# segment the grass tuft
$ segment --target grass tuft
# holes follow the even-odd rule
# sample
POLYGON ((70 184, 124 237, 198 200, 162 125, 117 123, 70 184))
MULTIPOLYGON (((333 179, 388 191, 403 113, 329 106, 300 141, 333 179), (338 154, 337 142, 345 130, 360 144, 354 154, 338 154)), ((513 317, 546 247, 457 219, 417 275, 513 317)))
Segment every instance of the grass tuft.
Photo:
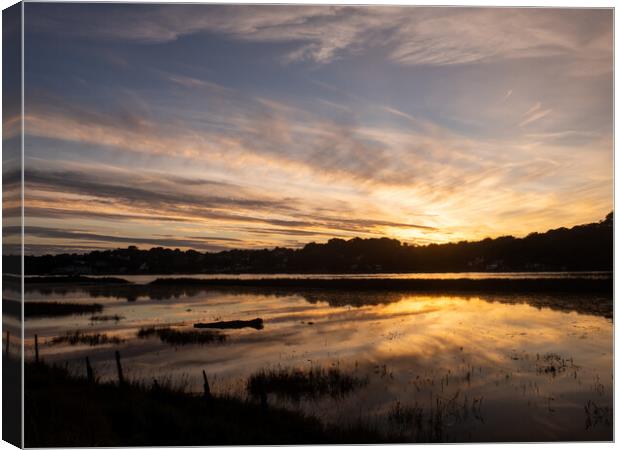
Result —
POLYGON ((70 345, 87 344, 91 346, 110 344, 119 344, 125 341, 124 340, 115 336, 109 336, 104 333, 85 333, 79 330, 72 332, 68 332, 64 335, 55 337, 49 342, 53 345, 66 343, 70 345))
POLYGON ((138 331, 137 336, 140 338, 147 338, 152 336, 156 336, 163 342, 173 345, 201 344, 216 343, 221 343, 225 341, 227 336, 217 331, 205 331, 183 330, 176 329, 169 327, 143 327, 138 331))
POLYGON ((94 315, 90 317, 90 321, 113 321, 118 322, 126 317, 122 316, 121 316, 117 314, 115 315, 94 315))
POLYGON ((335 367, 324 369, 319 366, 308 370, 285 368, 262 370, 250 376, 247 383, 247 390, 253 396, 258 397, 264 394, 273 393, 281 397, 294 399, 307 398, 315 398, 328 395, 334 398, 343 397, 355 389, 367 384, 368 380, 364 378, 359 378, 348 374, 335 367))

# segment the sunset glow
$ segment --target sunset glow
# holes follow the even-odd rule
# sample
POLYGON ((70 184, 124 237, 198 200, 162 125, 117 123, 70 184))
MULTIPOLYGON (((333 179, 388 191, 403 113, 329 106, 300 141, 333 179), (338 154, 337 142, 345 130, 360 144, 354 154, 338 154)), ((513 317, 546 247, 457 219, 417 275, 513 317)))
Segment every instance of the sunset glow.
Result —
POLYGON ((134 245, 215 251, 229 248, 298 247, 308 242, 324 242, 333 237, 389 237, 413 244, 479 239, 509 234, 523 236, 534 231, 598 221, 613 209, 612 10, 372 7, 150 5, 29 3, 25 5, 25 208, 26 252, 33 254, 85 251, 134 245))

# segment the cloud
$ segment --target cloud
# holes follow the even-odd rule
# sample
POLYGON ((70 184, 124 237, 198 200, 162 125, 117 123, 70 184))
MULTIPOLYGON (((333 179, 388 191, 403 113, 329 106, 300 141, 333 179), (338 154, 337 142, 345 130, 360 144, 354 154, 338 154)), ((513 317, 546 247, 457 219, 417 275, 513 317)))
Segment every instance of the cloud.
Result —
MULTIPOLYGON (((178 239, 172 238, 157 238, 153 237, 149 238, 123 235, 105 235, 82 231, 69 231, 45 227, 29 226, 25 226, 24 231, 27 240, 37 237, 61 241, 63 246, 67 243, 74 241, 87 242, 104 242, 113 243, 117 245, 125 244, 158 246, 167 247, 176 247, 191 248, 206 251, 218 251, 227 249, 229 246, 224 246, 218 243, 220 241, 229 241, 236 242, 236 240, 217 237, 182 238, 178 239)), ((7 234, 17 234, 21 232, 21 227, 4 227, 3 232, 7 234)))
MULTIPOLYGON (((551 211, 567 200, 564 185, 579 172, 582 177, 598 177, 611 147, 596 134, 553 135, 549 127, 535 137, 526 135, 503 139, 469 137, 389 105, 380 106, 360 102, 359 107, 401 119, 388 125, 331 121, 289 102, 263 97, 209 91, 209 100, 212 95, 226 99, 213 110, 183 112, 182 104, 162 105, 157 115, 150 115, 143 109, 126 108, 127 124, 115 117, 115 108, 103 111, 60 100, 29 105, 26 144, 29 148, 35 136, 79 143, 78 149, 95 147, 115 161, 122 157, 124 170, 98 165, 83 167, 49 163, 49 151, 39 163, 27 164, 26 182, 31 186, 27 210, 53 221, 75 217, 83 220, 96 220, 104 227, 106 219, 154 226, 160 221, 193 229, 206 226, 244 240, 238 247, 281 246, 286 232, 261 239, 247 230, 249 224, 293 230, 288 235, 303 236, 296 229, 323 235, 369 236, 385 233, 410 242, 441 241, 509 233, 520 234, 550 226, 551 211), (522 230, 506 219, 481 223, 479 217, 496 217, 516 204, 527 204, 533 221, 522 230), (573 161, 580 159, 587 139, 592 170, 584 173, 573 161), (160 169, 152 174, 139 165, 147 159, 160 169), (172 174, 188 169, 202 176, 184 177, 172 174), (535 157, 544 154, 549 163, 540 163, 535 157), (546 222, 536 211, 548 211, 546 222)), ((581 192, 569 201, 582 203, 567 218, 567 225, 588 221, 578 218, 587 212, 595 219, 609 209, 607 192, 599 191, 597 198, 587 200, 581 192)), ((538 101, 516 117, 525 126, 552 115, 538 101)), ((201 94, 191 92, 198 102, 201 94)), ((606 181, 612 174, 602 174, 606 181)))
POLYGON ((74 223, 99 224, 108 229, 114 221, 124 224, 114 228, 126 230, 143 230, 150 236, 152 227, 161 222, 170 222, 170 230, 181 235, 203 227, 236 237, 204 238, 207 242, 198 241, 194 235, 173 241, 151 236, 135 238, 72 230, 64 235, 57 231, 50 232, 47 227, 31 226, 28 238, 61 239, 80 241, 126 242, 130 243, 189 247, 201 249, 215 249, 214 240, 222 240, 220 247, 244 247, 262 245, 260 241, 252 240, 252 234, 262 234, 260 223, 283 228, 269 228, 271 242, 281 235, 310 236, 348 236, 374 234, 377 228, 388 227, 428 230, 434 229, 426 225, 369 218, 345 218, 326 213, 329 209, 309 209, 307 203, 284 198, 273 201, 262 199, 241 186, 224 183, 188 179, 176 176, 169 177, 142 172, 104 169, 100 166, 70 168, 59 170, 30 167, 24 172, 28 193, 25 208, 25 216, 30 224, 43 223, 64 223, 72 217, 74 223), (221 196, 203 195, 203 188, 210 192, 215 188, 221 189, 221 196), (131 227, 130 223, 143 223, 142 227, 131 227))
POLYGON ((558 130, 556 131, 532 133, 527 133, 525 137, 534 141, 539 141, 547 143, 551 145, 560 146, 585 146, 590 144, 600 138, 599 134, 591 131, 573 130, 558 130))
MULTIPOLYGON (((302 173, 307 172, 314 176, 332 179, 348 178, 369 183, 400 184, 411 182, 412 169, 422 169, 418 153, 405 148, 395 149, 389 141, 393 133, 388 130, 363 128, 350 123, 336 123, 291 106, 263 98, 238 98, 233 105, 224 106, 211 117, 208 113, 197 123, 183 120, 161 121, 141 115, 139 111, 125 110, 126 120, 113 109, 108 113, 50 98, 44 104, 31 103, 25 125, 29 135, 108 147, 139 154, 182 158, 220 168, 224 172, 236 171, 248 166, 302 173), (220 116, 226 116, 225 127, 219 126, 220 116)), ((428 121, 416 120, 408 116, 421 131, 436 131, 428 121)), ((428 137, 414 134, 412 130, 407 136, 410 142, 429 142, 428 137)), ((455 151, 452 158, 459 156, 455 151)))
POLYGON ((416 118, 408 114, 394 108, 387 106, 383 106, 382 109, 387 112, 396 116, 407 119, 413 122, 416 122, 416 118))
POLYGON ((273 228, 254 227, 250 228, 246 228, 246 231, 253 234, 262 234, 271 236, 276 235, 282 235, 305 236, 323 236, 327 235, 330 237, 336 237, 331 233, 327 234, 323 232, 317 231, 298 229, 289 229, 273 228))
POLYGON ((171 82, 192 90, 199 89, 212 90, 223 94, 230 93, 234 93, 234 90, 225 86, 219 84, 205 79, 200 79, 180 74, 170 73, 158 70, 154 70, 154 72, 159 73, 164 78, 171 82))
MULTIPOLYGON (((72 171, 45 172, 35 169, 27 169, 24 175, 26 186, 40 189, 50 189, 55 192, 62 191, 88 196, 119 199, 130 205, 190 206, 196 208, 237 208, 268 209, 272 211, 287 211, 291 209, 288 205, 289 199, 267 200, 255 196, 251 197, 244 193, 241 188, 229 189, 226 196, 209 195, 204 193, 191 193, 185 186, 181 177, 174 177, 172 183, 163 176, 159 180, 143 175, 125 173, 119 177, 112 173, 101 171, 94 173, 83 173, 72 171)), ((213 189, 213 185, 205 181, 202 185, 206 185, 213 189)), ((215 186, 221 186, 221 183, 214 183, 215 186)))
MULTIPOLYGON (((40 66, 41 74, 32 74, 26 111, 26 212, 30 226, 111 236, 120 228, 124 236, 162 239, 162 233, 183 237, 214 235, 236 239, 220 245, 257 248, 337 237, 388 235, 409 242, 424 243, 512 234, 596 220, 608 212, 611 202, 611 11, 603 10, 380 7, 168 5, 52 5, 32 4, 27 39, 64 48, 65 38, 71 37, 68 58, 76 61, 75 72, 88 83, 50 83, 64 78, 65 65, 40 66), (200 51, 223 48, 230 52, 221 66, 200 51), (120 54, 123 66, 102 57, 95 62, 91 49, 120 54), (255 76, 252 69, 264 64, 275 77, 255 76), (251 48, 252 58, 236 60, 251 48)), ((31 245, 61 245, 41 235, 31 245)), ((83 239, 75 235, 63 240, 79 247, 83 239)), ((107 241, 90 241, 92 245, 114 245, 107 241)))
POLYGON ((220 34, 243 41, 297 43, 297 47, 282 56, 284 62, 310 61, 321 64, 376 48, 387 48, 389 61, 405 65, 450 65, 527 58, 569 57, 578 66, 577 61, 589 61, 611 72, 611 51, 612 17, 611 10, 590 10, 507 8, 466 8, 350 6, 292 6, 148 5, 100 5, 86 9, 78 5, 62 9, 34 5, 27 26, 30 31, 66 34, 79 37, 154 43, 169 42, 188 35, 205 32, 220 34))
MULTIPOLYGON (((571 14, 561 10, 508 9, 504 8, 442 8, 440 9, 423 9, 421 14, 417 14, 414 20, 400 27, 396 32, 399 43, 391 54, 392 59, 403 64, 453 65, 499 60, 564 56, 570 56, 588 59, 585 46, 581 44, 579 35, 575 31, 575 27, 584 28, 584 22, 591 20, 592 16, 598 14, 598 23, 602 30, 588 29, 589 33, 607 32, 611 23, 605 19, 605 13, 587 12, 571 14)), ((605 53, 605 48, 599 48, 600 53, 605 53)))
MULTIPOLYGON (((81 254, 88 253, 95 250, 105 250, 109 249, 109 246, 99 246, 92 243, 85 245, 66 243, 57 245, 37 244, 28 244, 24 245, 24 253, 27 255, 36 255, 59 254, 67 254, 65 253, 74 254, 74 253, 81 254)), ((10 251, 14 254, 21 254, 21 246, 10 251)))
MULTIPOLYGON (((155 220, 159 222, 188 222, 188 218, 167 216, 161 215, 143 214, 117 213, 92 210, 51 207, 28 206, 24 208, 24 216, 32 218, 69 219, 69 218, 90 219, 110 221, 147 221, 151 222, 155 220)), ((20 214, 21 208, 7 208, 5 214, 20 214)))
POLYGON ((521 127, 537 121, 549 115, 552 111, 552 109, 541 109, 542 103, 538 102, 524 113, 522 122, 518 125, 521 127))
POLYGON ((321 98, 317 98, 316 101, 331 108, 333 108, 350 114, 352 112, 350 107, 345 105, 341 104, 328 100, 323 99, 321 98))

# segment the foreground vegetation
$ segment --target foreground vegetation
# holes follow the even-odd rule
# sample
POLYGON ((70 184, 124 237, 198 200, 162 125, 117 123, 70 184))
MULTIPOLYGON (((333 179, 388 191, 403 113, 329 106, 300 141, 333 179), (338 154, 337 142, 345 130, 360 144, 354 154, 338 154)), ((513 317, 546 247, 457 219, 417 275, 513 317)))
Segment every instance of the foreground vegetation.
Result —
POLYGON ((225 397, 208 397, 186 394, 183 389, 157 384, 127 383, 123 384, 90 382, 85 379, 73 376, 64 369, 39 363, 26 363, 25 370, 25 445, 29 447, 44 447, 137 446, 255 444, 379 443, 393 441, 367 426, 338 427, 322 425, 318 419, 260 403, 225 397))

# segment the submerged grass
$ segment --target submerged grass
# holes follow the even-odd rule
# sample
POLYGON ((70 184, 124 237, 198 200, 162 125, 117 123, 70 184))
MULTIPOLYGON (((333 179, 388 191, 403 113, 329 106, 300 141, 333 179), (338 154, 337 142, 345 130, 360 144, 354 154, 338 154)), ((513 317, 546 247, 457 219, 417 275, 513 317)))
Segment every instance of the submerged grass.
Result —
POLYGON ((137 333, 138 338, 147 338, 152 336, 156 336, 163 342, 173 345, 201 344, 216 343, 221 343, 225 341, 227 336, 217 331, 209 331, 181 330, 168 327, 142 327, 137 333))
POLYGON ((599 407, 593 400, 588 400, 584 408, 586 415, 586 431, 594 427, 599 424, 603 424, 607 426, 611 426, 613 419, 613 407, 599 407))
POLYGON ((118 322, 121 320, 126 318, 117 314, 115 315, 94 315, 90 317, 90 321, 111 321, 118 322))
POLYGON ((110 336, 104 333, 85 333, 79 330, 72 332, 68 332, 64 335, 55 337, 49 342, 53 345, 66 343, 70 345, 86 344, 93 346, 107 344, 119 344, 125 341, 124 340, 115 336, 110 336))
POLYGON ((294 399, 307 398, 315 398, 327 395, 336 398, 343 397, 352 391, 368 383, 367 378, 361 378, 345 373, 338 368, 334 367, 326 369, 319 367, 314 367, 306 370, 293 368, 282 368, 262 370, 250 376, 247 383, 247 390, 252 396, 257 397, 271 393, 281 397, 294 399))
POLYGON ((398 400, 390 409, 387 416, 389 423, 399 428, 401 435, 408 436, 407 440, 414 442, 455 442, 455 436, 448 436, 451 426, 457 423, 464 423, 469 418, 484 423, 484 419, 482 415, 482 407, 483 397, 474 397, 470 400, 465 396, 461 395, 458 389, 451 397, 444 397, 435 395, 428 406, 424 407, 416 403, 412 405, 404 405, 398 400))

